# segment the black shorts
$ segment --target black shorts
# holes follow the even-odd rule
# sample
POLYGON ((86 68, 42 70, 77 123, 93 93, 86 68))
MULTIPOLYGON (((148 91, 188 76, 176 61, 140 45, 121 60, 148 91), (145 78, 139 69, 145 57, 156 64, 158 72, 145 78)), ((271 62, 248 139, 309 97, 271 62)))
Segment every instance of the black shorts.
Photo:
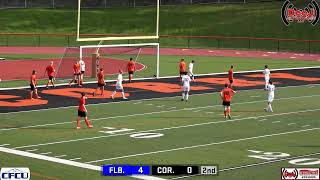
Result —
POLYGON ((134 71, 128 71, 129 75, 134 74, 134 71))
POLYGON ((49 76, 50 77, 48 77, 50 81, 51 79, 51 82, 54 78, 54 76, 49 76))
POLYGON ((187 72, 184 72, 180 71, 180 75, 183 75, 187 72))
POLYGON ((230 84, 234 83, 233 82, 233 79, 229 79, 230 84))
POLYGON ((98 87, 104 87, 105 85, 105 83, 101 84, 103 83, 98 83, 98 87))
POLYGON ((81 71, 81 74, 84 74, 85 72, 86 71, 81 71))
POLYGON ((225 106, 230 106, 231 102, 229 101, 223 101, 222 105, 225 106))
POLYGON ((78 110, 78 116, 81 117, 87 117, 87 112, 82 111, 78 110))
POLYGON ((32 84, 30 84, 30 88, 32 92, 33 91, 37 88, 32 84))

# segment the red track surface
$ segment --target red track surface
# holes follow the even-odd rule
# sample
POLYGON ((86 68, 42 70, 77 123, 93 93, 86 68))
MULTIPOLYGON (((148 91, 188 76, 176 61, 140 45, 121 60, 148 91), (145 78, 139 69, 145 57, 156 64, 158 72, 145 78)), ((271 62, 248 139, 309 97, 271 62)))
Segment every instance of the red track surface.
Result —
MULTIPOLYGON (((265 58, 286 59, 299 60, 303 60, 320 61, 320 54, 308 54, 289 52, 276 52, 254 51, 231 50, 199 49, 183 49, 163 48, 159 51, 161 55, 179 55, 184 56, 188 55, 201 56, 214 56, 237 57, 244 57, 265 58)), ((48 64, 50 60, 46 59, 47 60, 38 60, 34 61, 26 60, 4 61, 0 61, 0 76, 3 80, 24 79, 28 79, 30 72, 34 69, 39 72, 38 76, 43 78, 43 72, 45 68, 48 64)), ((0 47, 0 58, 2 54, 59 54, 63 55, 65 47, 0 47)), ((118 69, 113 67, 115 66, 119 67, 125 71, 126 61, 110 59, 101 61, 101 66, 105 68, 107 74, 113 74, 117 73, 118 69)), ((152 48, 145 48, 141 50, 141 54, 154 54, 155 50, 152 48)), ((89 59, 86 59, 87 69, 89 75, 91 69, 89 59)), ((67 72, 62 72, 61 76, 71 76, 70 71, 65 71, 67 72)), ((137 69, 141 70, 144 66, 141 64, 137 64, 137 69)), ((52 59, 57 64, 59 61, 59 59, 52 59)), ((70 65, 70 70, 72 67, 73 61, 70 65)), ((123 52, 127 49, 123 48, 123 52)), ((69 63, 67 66, 69 67, 69 63)))

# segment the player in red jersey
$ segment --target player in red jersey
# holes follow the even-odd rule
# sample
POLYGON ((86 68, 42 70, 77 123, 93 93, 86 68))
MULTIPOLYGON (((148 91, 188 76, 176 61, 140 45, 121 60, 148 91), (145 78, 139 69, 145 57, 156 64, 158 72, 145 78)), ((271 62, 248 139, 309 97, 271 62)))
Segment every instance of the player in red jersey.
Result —
POLYGON ((70 87, 71 85, 74 81, 77 81, 78 85, 81 86, 80 81, 80 77, 81 73, 80 70, 80 66, 79 61, 75 61, 77 62, 73 65, 74 77, 75 78, 71 80, 69 84, 70 87))
POLYGON ((32 74, 30 78, 30 99, 33 99, 33 93, 35 94, 37 99, 41 98, 38 94, 36 83, 36 71, 34 70, 33 69, 32 74))
POLYGON ((78 112, 77 125, 77 129, 80 129, 81 128, 80 123, 80 119, 82 116, 85 120, 86 125, 90 128, 92 128, 93 127, 88 119, 87 114, 87 110, 85 106, 86 100, 87 98, 85 93, 83 91, 81 94, 81 99, 80 97, 78 112))
POLYGON ((53 65, 53 61, 51 61, 49 66, 46 67, 45 73, 47 73, 48 77, 48 81, 46 87, 47 88, 49 87, 49 83, 50 84, 54 85, 52 86, 55 87, 54 81, 54 77, 55 69, 53 65))
POLYGON ((101 93, 100 95, 103 96, 104 92, 104 86, 106 85, 104 77, 104 70, 105 69, 101 68, 97 76, 98 78, 98 86, 96 90, 93 94, 94 96, 96 95, 98 90, 100 89, 101 93))
POLYGON ((127 65, 127 69, 129 74, 129 82, 131 82, 133 75, 136 69, 135 67, 135 63, 131 57, 127 65))
POLYGON ((186 72, 186 65, 184 59, 181 59, 179 65, 180 77, 180 81, 182 81, 182 77, 186 72))
POLYGON ((234 82, 233 71, 233 66, 232 64, 228 72, 228 77, 230 84, 231 88, 233 83, 234 82))
POLYGON ((236 91, 235 91, 228 86, 228 84, 225 84, 225 88, 221 91, 221 97, 223 101, 223 103, 222 103, 224 107, 224 117, 227 118, 227 116, 230 120, 231 118, 231 109, 230 104, 231 106, 231 100, 234 93, 236 93, 236 91))

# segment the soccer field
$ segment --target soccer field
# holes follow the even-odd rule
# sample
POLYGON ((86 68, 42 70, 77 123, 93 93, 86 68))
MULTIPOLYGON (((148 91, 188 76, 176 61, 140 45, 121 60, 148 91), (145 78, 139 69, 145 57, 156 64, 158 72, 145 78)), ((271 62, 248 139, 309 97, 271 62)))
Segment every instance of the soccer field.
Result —
POLYGON ((179 164, 218 165, 221 172, 216 176, 168 177, 161 176, 162 179, 233 179, 257 179, 262 180, 279 179, 281 167, 319 167, 320 161, 319 142, 320 128, 319 115, 320 85, 305 85, 293 87, 279 87, 276 91, 276 97, 274 103, 274 113, 267 113, 263 109, 266 105, 266 92, 260 89, 242 90, 234 96, 232 107, 232 120, 224 120, 220 97, 218 93, 195 94, 191 96, 189 102, 181 102, 179 97, 172 97, 88 105, 89 117, 94 125, 94 129, 87 129, 83 123, 81 130, 76 130, 75 117, 76 108, 74 107, 11 113, 1 113, 1 119, 0 140, 2 144, 0 150, 1 165, 17 167, 25 166, 30 168, 32 179, 132 179, 136 177, 103 177, 99 171, 102 164, 179 164), (143 133, 152 133, 156 138, 136 138, 146 135, 134 135, 143 133), (72 162, 80 162, 83 167, 76 167, 72 162), (17 155, 11 154, 15 150, 19 150, 17 155), (72 160, 70 164, 61 160, 72 160), (37 156, 41 155, 40 159, 31 158, 37 156), (97 170, 87 168, 94 166, 97 170), (56 157, 53 163, 51 157, 56 157), (30 152, 25 154, 19 151, 30 152))

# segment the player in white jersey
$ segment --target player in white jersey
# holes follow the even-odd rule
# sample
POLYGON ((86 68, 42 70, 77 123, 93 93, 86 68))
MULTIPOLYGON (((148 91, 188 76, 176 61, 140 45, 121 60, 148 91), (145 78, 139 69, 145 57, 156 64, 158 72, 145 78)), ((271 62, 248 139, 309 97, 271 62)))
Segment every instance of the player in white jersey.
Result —
POLYGON ((123 79, 122 72, 123 74, 122 70, 119 70, 119 72, 117 80, 115 89, 112 94, 111 97, 113 100, 114 98, 114 97, 117 92, 118 91, 122 93, 122 97, 123 99, 127 99, 125 96, 125 95, 122 83, 123 79))
POLYGON ((270 71, 267 64, 266 66, 265 64, 265 68, 263 72, 265 80, 265 88, 266 90, 269 83, 270 77, 270 71))
POLYGON ((268 112, 273 112, 272 105, 272 103, 274 99, 275 86, 271 80, 270 80, 268 84, 266 89, 268 92, 267 106, 268 107, 264 109, 268 112))
POLYGON ((189 75, 192 79, 194 81, 193 67, 195 62, 193 59, 190 64, 189 62, 189 64, 188 71, 189 75))
POLYGON ((182 97, 181 101, 185 101, 184 100, 187 102, 189 97, 190 85, 191 79, 189 75, 187 75, 186 71, 182 77, 182 97))
POLYGON ((80 68, 80 83, 82 86, 84 77, 85 69, 85 62, 81 59, 79 60, 80 68))

